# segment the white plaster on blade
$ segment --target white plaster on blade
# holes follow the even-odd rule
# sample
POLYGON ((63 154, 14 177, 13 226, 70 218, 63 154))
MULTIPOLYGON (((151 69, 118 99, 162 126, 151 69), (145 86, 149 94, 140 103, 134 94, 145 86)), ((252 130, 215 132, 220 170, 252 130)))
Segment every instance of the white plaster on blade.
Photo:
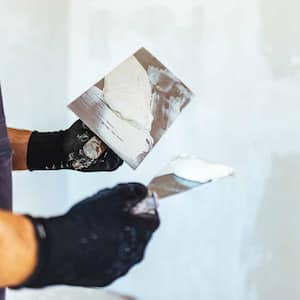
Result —
MULTIPOLYGON (((168 129, 175 120, 180 113, 186 100, 192 98, 192 93, 187 90, 187 89, 178 78, 167 69, 161 69, 152 65, 148 65, 147 72, 148 76, 153 88, 152 91, 152 110, 155 114, 158 103, 161 101, 165 104, 164 105, 158 106, 163 116, 163 119, 167 121, 164 125, 164 130, 168 129), (173 96, 168 94, 173 89, 177 90, 177 96, 173 96)), ((162 132, 160 136, 164 133, 162 132)))
POLYGON ((137 127, 149 134, 153 118, 151 104, 151 96, 152 90, 147 73, 143 67, 133 55, 125 61, 106 76, 104 80, 104 100, 109 107, 114 111, 119 113, 123 118, 135 123, 137 127))
POLYGON ((175 120, 180 113, 182 105, 182 98, 178 97, 176 97, 170 96, 168 104, 169 104, 168 108, 163 107, 164 111, 164 113, 167 117, 167 128, 171 126, 171 125, 175 120))
POLYGON ((234 174, 234 170, 227 166, 208 162, 200 159, 194 156, 186 155, 181 155, 169 163, 157 176, 161 176, 169 174, 173 174, 184 179, 201 183, 205 183, 211 181, 217 180, 234 174))
POLYGON ((156 87, 159 91, 164 92, 169 92, 173 86, 174 84, 180 92, 182 96, 189 99, 192 98, 193 94, 187 90, 187 89, 176 76, 166 69, 160 69, 151 65, 147 68, 148 77, 152 85, 156 87))

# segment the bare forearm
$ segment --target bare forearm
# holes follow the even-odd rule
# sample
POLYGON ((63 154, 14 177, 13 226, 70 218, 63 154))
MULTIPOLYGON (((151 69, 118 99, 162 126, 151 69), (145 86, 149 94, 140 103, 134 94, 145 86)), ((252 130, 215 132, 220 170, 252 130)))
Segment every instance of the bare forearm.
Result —
POLYGON ((26 170, 28 169, 27 164, 27 151, 28 143, 30 136, 32 132, 28 130, 24 130, 18 129, 8 128, 8 132, 9 138, 13 151, 13 169, 16 170, 26 170))
POLYGON ((36 241, 33 227, 31 223, 26 217, 3 211, 0 211, 0 258, 1 256, 0 265, 0 287, 13 286, 19 285, 27 279, 33 272, 36 264, 37 250, 37 243, 36 241))

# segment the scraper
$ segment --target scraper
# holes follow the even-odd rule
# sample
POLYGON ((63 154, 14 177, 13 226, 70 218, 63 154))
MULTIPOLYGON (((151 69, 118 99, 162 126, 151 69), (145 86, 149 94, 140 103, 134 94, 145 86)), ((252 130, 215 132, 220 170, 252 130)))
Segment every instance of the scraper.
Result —
POLYGON ((152 149, 190 101, 193 95, 189 88, 149 52, 145 49, 141 48, 131 56, 119 65, 108 74, 71 103, 69 107, 101 140, 135 170, 152 149))
POLYGON ((152 179, 148 186, 149 196, 132 209, 132 214, 136 215, 154 212, 154 211, 158 206, 158 201, 163 199, 189 190, 204 184, 212 182, 233 175, 234 173, 233 169, 227 166, 204 161, 195 156, 187 155, 180 155, 173 160, 152 179))

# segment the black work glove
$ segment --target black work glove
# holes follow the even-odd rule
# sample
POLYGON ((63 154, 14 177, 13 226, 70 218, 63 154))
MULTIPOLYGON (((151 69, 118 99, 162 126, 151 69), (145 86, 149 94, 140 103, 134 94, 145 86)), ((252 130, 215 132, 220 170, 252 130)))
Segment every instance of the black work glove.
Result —
POLYGON ((38 264, 34 273, 21 287, 36 288, 58 284, 93 287, 103 287, 127 273, 132 266, 143 259, 145 249, 153 233, 159 227, 159 218, 157 213, 138 216, 130 214, 130 209, 147 196, 147 187, 137 183, 119 184, 111 189, 105 189, 79 203, 69 210, 65 215, 51 218, 30 218, 34 226, 38 242, 38 264))
POLYGON ((27 154, 27 165, 29 170, 47 170, 70 169, 87 172, 96 171, 112 171, 116 169, 122 164, 122 160, 110 149, 108 149, 104 143, 80 120, 78 120, 68 129, 63 131, 53 132, 39 132, 35 131, 31 134, 28 145, 27 154))

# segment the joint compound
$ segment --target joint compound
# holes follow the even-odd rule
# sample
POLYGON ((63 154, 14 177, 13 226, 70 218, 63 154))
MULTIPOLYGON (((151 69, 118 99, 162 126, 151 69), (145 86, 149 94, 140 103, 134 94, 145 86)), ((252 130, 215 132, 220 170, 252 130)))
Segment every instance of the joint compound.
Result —
POLYGON ((162 170, 161 170, 157 176, 161 176, 169 174, 173 174, 183 179, 200 183, 205 183, 223 178, 234 174, 234 170, 227 166, 208 162, 200 159, 195 156, 187 155, 180 155, 169 164, 162 170))

